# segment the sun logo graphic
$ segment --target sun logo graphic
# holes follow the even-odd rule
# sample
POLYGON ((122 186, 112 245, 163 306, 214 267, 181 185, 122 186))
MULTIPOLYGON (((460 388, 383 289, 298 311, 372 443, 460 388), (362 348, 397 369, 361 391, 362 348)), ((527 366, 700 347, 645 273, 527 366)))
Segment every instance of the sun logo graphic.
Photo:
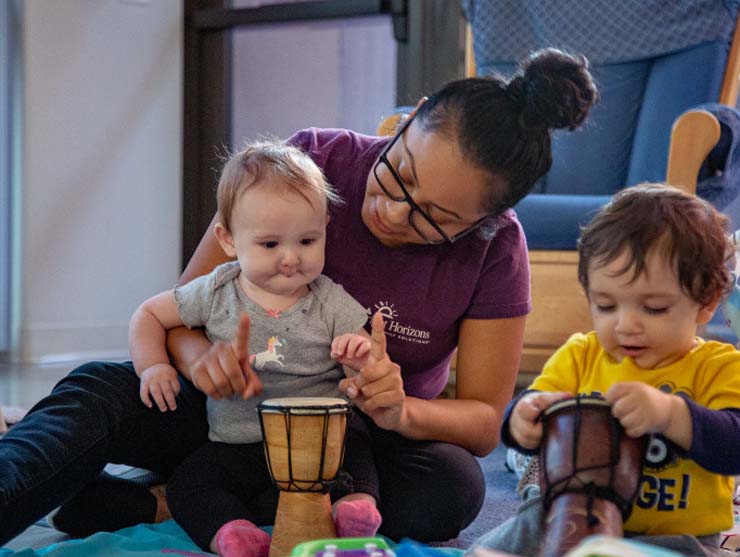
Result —
POLYGON ((379 301, 374 305, 373 312, 369 309, 367 310, 369 315, 373 315, 378 312, 384 317, 384 321, 397 319, 398 314, 394 308, 394 304, 390 303, 386 301, 379 301))
POLYGON ((388 338, 397 339, 406 342, 411 342, 419 344, 428 344, 431 337, 430 331, 421 329, 397 322, 398 314, 394 304, 387 301, 379 301, 371 308, 367 308, 367 313, 371 316, 379 312, 383 317, 385 333, 388 338))

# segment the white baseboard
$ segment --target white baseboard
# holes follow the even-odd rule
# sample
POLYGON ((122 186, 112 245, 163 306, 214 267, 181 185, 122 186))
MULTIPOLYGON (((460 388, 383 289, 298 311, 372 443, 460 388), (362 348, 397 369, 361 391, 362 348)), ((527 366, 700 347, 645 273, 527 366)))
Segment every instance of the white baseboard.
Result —
POLYGON ((129 359, 128 350, 128 323, 78 323, 74 324, 55 324, 29 327, 21 329, 21 348, 19 352, 20 362, 34 364, 47 364, 69 362, 82 362, 94 360, 120 361, 129 359))

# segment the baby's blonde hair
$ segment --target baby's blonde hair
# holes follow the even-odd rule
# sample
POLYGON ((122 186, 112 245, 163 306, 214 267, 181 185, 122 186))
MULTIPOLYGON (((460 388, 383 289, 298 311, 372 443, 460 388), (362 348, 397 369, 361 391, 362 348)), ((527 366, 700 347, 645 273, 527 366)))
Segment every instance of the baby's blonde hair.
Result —
POLYGON ((311 204, 316 196, 327 203, 342 203, 341 198, 326 180, 321 170, 309 156, 297 148, 278 140, 258 140, 247 144, 229 158, 224 167, 219 182, 217 192, 218 213, 220 222, 231 233, 232 215, 235 204, 243 193, 249 188, 260 182, 271 173, 291 190, 299 194, 311 204))

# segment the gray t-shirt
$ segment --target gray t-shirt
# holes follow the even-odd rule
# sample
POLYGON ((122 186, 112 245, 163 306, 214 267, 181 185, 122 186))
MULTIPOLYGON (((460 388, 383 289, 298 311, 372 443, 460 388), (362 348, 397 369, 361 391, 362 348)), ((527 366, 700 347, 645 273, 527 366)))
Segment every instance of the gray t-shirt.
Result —
POLYGON ((207 404, 210 440, 229 443, 252 443, 262 439, 256 407, 264 399, 296 396, 319 397, 339 397, 338 383, 344 371, 330 356, 330 345, 335 336, 360 331, 368 316, 366 310, 339 286, 323 274, 309 285, 309 293, 287 310, 277 313, 268 312, 250 300, 242 290, 237 279, 241 271, 236 261, 218 267, 210 274, 196 279, 175 289, 175 296, 180 317, 189 328, 204 326, 209 340, 230 342, 234 338, 241 313, 248 312, 251 322, 249 341, 249 350, 253 368, 263 383, 264 391, 258 396, 243 401, 240 394, 228 399, 217 400, 209 398, 207 404))

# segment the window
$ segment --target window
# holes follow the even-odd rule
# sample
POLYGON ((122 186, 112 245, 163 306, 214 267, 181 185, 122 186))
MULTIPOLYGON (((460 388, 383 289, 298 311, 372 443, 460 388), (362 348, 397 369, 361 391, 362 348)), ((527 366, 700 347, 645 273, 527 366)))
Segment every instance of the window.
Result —
POLYGON ((15 338, 15 325, 19 309, 19 294, 15 291, 19 266, 18 250, 13 248, 18 239, 17 231, 19 226, 20 211, 15 207, 18 197, 14 192, 18 179, 20 132, 18 103, 20 98, 18 94, 20 65, 19 45, 21 22, 21 2, 14 0, 7 2, 0 2, 0 355, 9 353, 14 346, 15 338))

